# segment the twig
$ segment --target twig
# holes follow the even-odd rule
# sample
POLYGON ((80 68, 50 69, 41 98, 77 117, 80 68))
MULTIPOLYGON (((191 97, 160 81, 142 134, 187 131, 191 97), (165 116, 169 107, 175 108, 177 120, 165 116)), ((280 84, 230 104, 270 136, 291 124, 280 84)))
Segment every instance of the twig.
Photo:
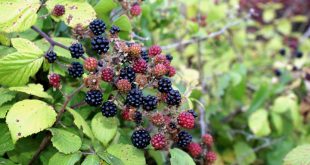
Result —
MULTIPOLYGON (((48 133, 48 135, 44 137, 40 144, 39 148, 37 150, 30 161, 29 164, 30 165, 34 164, 34 163, 37 159, 41 153, 50 143, 51 137, 52 137, 50 133, 48 133)), ((62 116, 65 111, 66 108, 68 104, 76 93, 80 91, 84 86, 84 84, 81 85, 81 86, 74 91, 69 95, 67 95, 64 103, 62 107, 58 113, 54 125, 58 124, 61 119, 62 116)))
POLYGON ((51 46, 57 46, 67 50, 69 49, 68 47, 60 43, 55 41, 45 33, 39 29, 39 28, 35 26, 31 26, 31 30, 32 29, 38 33, 49 42, 51 46))
POLYGON ((136 38, 142 41, 146 41, 150 39, 147 37, 142 37, 133 32, 131 34, 133 38, 136 38))

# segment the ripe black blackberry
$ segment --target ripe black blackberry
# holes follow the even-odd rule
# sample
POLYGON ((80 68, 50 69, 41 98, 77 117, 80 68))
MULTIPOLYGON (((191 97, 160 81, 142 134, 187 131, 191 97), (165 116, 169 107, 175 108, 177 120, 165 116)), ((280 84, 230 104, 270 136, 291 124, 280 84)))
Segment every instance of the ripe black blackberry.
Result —
POLYGON ((149 62, 149 60, 148 51, 146 50, 142 50, 141 53, 141 58, 147 62, 149 62))
POLYGON ((178 139, 177 144, 178 146, 182 148, 186 148, 191 142, 192 141, 192 137, 188 132, 184 131, 180 131, 177 136, 178 139))
POLYGON ((81 57, 82 57, 85 52, 83 48, 82 44, 78 43, 73 43, 75 44, 72 44, 69 48, 70 53, 72 57, 72 58, 76 58, 77 59, 81 57))
POLYGON ((143 98, 143 96, 142 91, 136 88, 132 89, 128 94, 126 100, 126 104, 134 107, 138 107, 142 104, 143 98))
POLYGON ((300 51, 296 51, 295 53, 295 57, 298 58, 302 58, 303 57, 303 53, 300 51))
POLYGON ((120 32, 120 28, 118 26, 114 25, 113 25, 110 30, 110 32, 113 36, 114 35, 120 32))
POLYGON ((166 101, 168 105, 176 105, 178 106, 181 102, 181 95, 178 90, 171 90, 170 92, 169 90, 166 101))
POLYGON ((91 41, 92 49, 96 51, 99 54, 108 52, 109 48, 109 40, 105 38, 102 36, 98 36, 94 37, 91 41))
POLYGON ((70 67, 68 69, 69 75, 73 77, 73 78, 77 78, 82 76, 84 72, 83 67, 83 65, 78 62, 72 62, 70 67))
POLYGON ((85 102, 91 106, 98 106, 102 104, 102 98, 103 96, 100 90, 91 90, 86 93, 85 102))
POLYGON ((134 118, 133 118, 136 124, 139 125, 142 123, 142 113, 139 111, 135 111, 134 116, 134 118))
POLYGON ((167 93, 172 90, 172 84, 169 78, 163 77, 165 78, 161 78, 158 82, 158 91, 162 92, 163 93, 167 93))
POLYGON ((188 110, 187 112, 192 114, 194 117, 194 118, 198 117, 197 113, 192 109, 188 110))
POLYGON ((279 77, 283 74, 282 73, 279 69, 275 69, 274 72, 275 76, 279 77))
POLYGON ((137 148, 142 149, 148 146, 150 143, 151 138, 149 132, 143 129, 141 129, 136 131, 132 134, 131 138, 132 144, 137 148))
POLYGON ((97 36, 100 35, 105 32, 106 28, 106 26, 104 22, 102 22, 104 21, 100 19, 96 19, 94 20, 89 24, 89 28, 93 33, 93 34, 97 36))
POLYGON ((285 56, 286 52, 287 51, 283 48, 279 50, 279 52, 281 56, 285 56))
POLYGON ((167 57, 165 58, 171 62, 173 60, 173 56, 171 54, 167 54, 166 56, 167 57))
POLYGON ((49 63, 54 63, 55 62, 57 58, 57 54, 53 51, 50 51, 45 54, 45 58, 47 59, 49 63))
POLYGON ((101 113, 102 111, 103 116, 108 117, 114 117, 117 113, 117 109, 116 105, 112 102, 110 101, 106 101, 108 102, 104 102, 101 108, 101 113))
POLYGON ((156 96, 153 96, 149 95, 145 97, 143 97, 143 103, 142 105, 144 110, 149 111, 151 111, 157 108, 157 105, 158 101, 156 96))
POLYGON ((131 82, 132 82, 134 81, 136 76, 134 71, 132 67, 125 67, 121 69, 120 72, 120 79, 126 79, 131 82))

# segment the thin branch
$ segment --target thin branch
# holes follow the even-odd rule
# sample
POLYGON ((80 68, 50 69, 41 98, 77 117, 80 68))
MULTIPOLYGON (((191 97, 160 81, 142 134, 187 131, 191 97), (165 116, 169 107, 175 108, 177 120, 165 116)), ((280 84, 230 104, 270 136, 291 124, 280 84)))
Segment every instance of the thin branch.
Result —
POLYGON ((31 30, 32 29, 38 33, 46 40, 50 43, 51 47, 57 46, 67 50, 69 49, 68 47, 56 41, 55 41, 45 33, 39 29, 39 28, 35 26, 31 26, 31 30))
POLYGON ((149 40, 149 37, 142 37, 133 32, 131 34, 133 38, 136 38, 142 41, 146 41, 149 40))

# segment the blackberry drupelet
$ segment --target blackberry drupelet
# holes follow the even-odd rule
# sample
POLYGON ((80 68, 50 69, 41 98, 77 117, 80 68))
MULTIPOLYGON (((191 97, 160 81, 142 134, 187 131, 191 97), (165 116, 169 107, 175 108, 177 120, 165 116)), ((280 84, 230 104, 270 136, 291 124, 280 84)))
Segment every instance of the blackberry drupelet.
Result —
POLYGON ((109 48, 109 40, 105 38, 102 36, 98 36, 94 37, 91 41, 92 49, 96 51, 99 54, 108 52, 109 48))
POLYGON ((83 56, 84 52, 85 52, 83 48, 82 44, 78 43, 73 43, 75 44, 72 44, 69 48, 70 53, 72 57, 72 58, 76 58, 77 59, 83 56))
POLYGON ((134 107, 138 107, 142 104, 143 98, 143 96, 142 91, 136 88, 132 89, 128 94, 126 100, 126 104, 134 107))
POLYGON ((49 63, 54 63, 55 62, 57 58, 57 54, 53 51, 50 51, 45 54, 45 58, 47 59, 49 63))
POLYGON ((72 62, 70 67, 68 69, 69 75, 73 77, 73 78, 77 78, 82 76, 84 72, 83 67, 83 65, 78 62, 72 62))
POLYGON ((177 136, 178 138, 177 145, 182 148, 185 148, 191 143, 192 139, 192 134, 191 136, 188 132, 184 131, 180 131, 177 136))
POLYGON ((132 134, 131 138, 132 144, 137 148, 142 149, 148 146, 150 143, 151 138, 149 132, 143 129, 141 129, 136 131, 132 134))
POLYGON ((149 95, 145 97, 143 97, 143 109, 147 111, 151 111, 157 108, 157 105, 158 101, 156 96, 153 96, 149 95))
POLYGON ((100 19, 96 19, 94 20, 89 24, 89 28, 93 33, 93 34, 97 36, 103 34, 105 32, 106 28, 106 26, 104 22, 102 22, 104 21, 100 19))
POLYGON ((164 78, 166 77, 162 78, 158 81, 158 91, 162 92, 163 93, 167 93, 172 90, 172 84, 170 79, 168 78, 164 78))
POLYGON ((101 108, 101 111, 103 115, 103 116, 108 117, 114 117, 117 113, 117 109, 116 105, 112 102, 110 101, 108 101, 104 103, 103 104, 101 108))
POLYGON ((100 90, 91 90, 87 92, 86 95, 85 99, 86 103, 90 105, 91 106, 98 106, 102 104, 102 96, 103 96, 100 90))
POLYGON ((136 76, 134 71, 132 67, 125 67, 121 69, 120 72, 120 79, 126 79, 131 82, 132 82, 134 81, 136 76))
POLYGON ((181 95, 178 90, 170 90, 172 91, 168 91, 170 92, 168 93, 166 101, 168 105, 176 105, 178 106, 181 102, 181 95))
POLYGON ((120 28, 118 26, 114 25, 113 25, 110 30, 110 32, 113 36, 114 35, 120 32, 120 28))
POLYGON ((146 62, 150 62, 149 61, 148 51, 146 50, 142 50, 141 53, 141 58, 145 60, 146 62))

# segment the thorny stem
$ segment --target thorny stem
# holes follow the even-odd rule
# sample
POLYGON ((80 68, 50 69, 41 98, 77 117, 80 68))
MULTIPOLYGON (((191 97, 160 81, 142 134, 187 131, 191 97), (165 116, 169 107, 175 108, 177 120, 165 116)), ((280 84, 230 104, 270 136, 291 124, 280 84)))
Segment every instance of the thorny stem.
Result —
MULTIPOLYGON (((79 92, 84 86, 84 84, 82 84, 82 85, 72 92, 71 94, 64 96, 66 98, 64 103, 60 110, 57 114, 56 120, 54 124, 55 125, 59 123, 63 114, 64 113, 67 106, 75 94, 79 92)), ((39 147, 33 156, 29 163, 29 165, 35 164, 34 163, 36 159, 37 161, 37 159, 42 152, 50 143, 51 137, 52 137, 50 133, 48 133, 43 139, 39 147)))
POLYGON ((69 49, 68 47, 56 41, 55 41, 45 33, 37 27, 35 26, 31 26, 31 30, 32 29, 41 35, 44 39, 50 43, 51 47, 57 46, 67 50, 69 49))

